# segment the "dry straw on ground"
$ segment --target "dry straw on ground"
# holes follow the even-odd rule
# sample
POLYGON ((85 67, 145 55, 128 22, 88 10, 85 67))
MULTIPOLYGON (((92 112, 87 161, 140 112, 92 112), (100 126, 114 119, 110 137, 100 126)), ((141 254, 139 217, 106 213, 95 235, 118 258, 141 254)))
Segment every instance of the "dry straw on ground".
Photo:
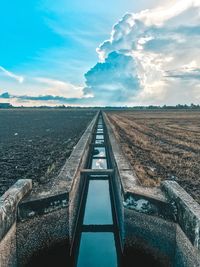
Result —
POLYGON ((146 186, 158 186, 163 179, 170 179, 178 181, 192 196, 197 201, 200 203, 200 111, 179 111, 135 111, 109 112, 109 118, 115 128, 117 137, 122 146, 123 151, 129 160, 141 183, 146 186))

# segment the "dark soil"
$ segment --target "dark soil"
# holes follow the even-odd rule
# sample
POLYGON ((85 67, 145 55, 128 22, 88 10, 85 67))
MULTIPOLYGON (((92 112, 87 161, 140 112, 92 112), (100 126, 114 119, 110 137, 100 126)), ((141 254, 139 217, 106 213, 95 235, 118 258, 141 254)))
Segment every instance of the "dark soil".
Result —
POLYGON ((33 179, 34 185, 35 187, 39 183, 47 183, 51 178, 56 176, 70 154, 86 128, 94 116, 97 111, 91 110, 83 110, 77 109, 73 110, 51 109, 15 109, 11 110, 0 110, 0 195, 6 191, 9 187, 19 179, 33 179))

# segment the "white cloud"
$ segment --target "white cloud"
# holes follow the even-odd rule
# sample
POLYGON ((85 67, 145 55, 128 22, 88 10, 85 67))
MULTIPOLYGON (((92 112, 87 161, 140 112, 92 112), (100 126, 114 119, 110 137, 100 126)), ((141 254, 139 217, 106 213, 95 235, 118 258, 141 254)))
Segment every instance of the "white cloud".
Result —
MULTIPOLYGON (((49 51, 44 55, 39 54, 37 60, 44 62, 49 66, 53 66, 51 70, 47 74, 41 70, 31 72, 32 79, 26 72, 26 81, 23 77, 11 72, 0 66, 0 70, 4 76, 9 77, 13 79, 6 79, 7 84, 3 81, 1 87, 15 95, 12 84, 15 82, 15 87, 20 95, 48 95, 69 98, 75 98, 82 99, 93 95, 92 103, 103 104, 156 104, 199 103, 200 99, 200 86, 199 86, 200 74, 200 0, 162 0, 162 6, 151 9, 147 9, 137 13, 133 13, 125 14, 123 18, 114 25, 109 39, 102 43, 97 49, 100 62, 88 71, 85 76, 86 80, 86 88, 75 83, 82 83, 82 79, 80 79, 82 66, 86 71, 91 62, 85 60, 87 54, 80 50, 78 54, 78 58, 77 63, 68 56, 73 54, 70 47, 49 51), (45 77, 50 75, 54 76, 54 67, 59 65, 60 71, 56 79, 45 77), (61 77, 64 77, 71 82, 63 81, 61 77), (68 60, 63 60, 63 58, 68 58, 68 60), (77 74, 75 78, 73 73, 77 74)), ((66 22, 69 23, 65 16, 64 22, 59 28, 57 24, 49 25, 54 31, 63 37, 71 35, 80 43, 84 43, 88 47, 90 47, 87 39, 92 40, 91 29, 86 33, 84 28, 83 30, 65 29, 66 22)), ((104 28, 101 23, 100 28, 95 31, 104 35, 104 28)))
MULTIPOLYGON (((200 43, 200 0, 173 0, 165 2, 163 6, 148 10, 144 10, 138 13, 125 14, 123 18, 118 23, 114 25, 111 34, 110 39, 101 44, 97 49, 100 62, 104 63, 109 58, 109 54, 115 52, 125 56, 131 56, 136 64, 132 74, 138 80, 139 88, 136 96, 134 88, 127 87, 126 93, 127 101, 134 104, 138 102, 147 104, 174 103, 190 103, 189 101, 195 102, 199 101, 199 97, 200 43)), ((112 79, 115 80, 115 74, 112 79)))
POLYGON ((177 0, 171 0, 173 1, 168 1, 165 5, 151 10, 145 10, 141 12, 134 15, 133 16, 134 20, 139 20, 143 22, 146 26, 163 26, 165 22, 169 20, 177 17, 185 11, 193 7, 199 7, 200 5, 200 4, 199 0, 183 0, 185 1, 177 0))
POLYGON ((18 106, 21 105, 30 106, 34 104, 36 106, 43 104, 51 105, 66 104, 70 104, 70 105, 87 102, 87 97, 89 96, 83 94, 83 86, 74 84, 64 81, 58 79, 54 79, 46 77, 36 77, 26 76, 26 80, 21 84, 17 83, 12 80, 0 81, 0 100, 5 102, 6 101, 11 101, 11 103, 18 106))
POLYGON ((83 86, 77 85, 72 84, 67 82, 54 79, 52 79, 44 77, 35 77, 34 80, 37 83, 42 85, 43 87, 43 92, 44 94, 48 94, 56 96, 61 96, 69 98, 81 98, 83 95, 83 86))
POLYGON ((139 89, 139 85, 138 76, 136 71, 136 67, 134 59, 130 56, 125 55, 117 52, 111 52, 105 61, 101 63, 97 63, 94 67, 85 74, 86 82, 87 87, 84 90, 85 94, 92 94, 95 100, 98 104, 105 105, 109 105, 125 103, 130 96, 130 91, 132 92, 132 96, 139 89))
POLYGON ((7 70, 1 66, 0 65, 0 70, 4 73, 2 74, 13 79, 20 83, 23 83, 24 79, 24 77, 22 76, 17 75, 12 72, 7 70))

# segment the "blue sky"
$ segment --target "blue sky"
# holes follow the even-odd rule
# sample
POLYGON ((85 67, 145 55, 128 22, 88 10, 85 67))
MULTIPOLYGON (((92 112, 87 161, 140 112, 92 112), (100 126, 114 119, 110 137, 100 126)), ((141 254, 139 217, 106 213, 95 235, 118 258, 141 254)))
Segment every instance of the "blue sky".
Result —
POLYGON ((1 24, 0 31, 1 40, 0 45, 0 62, 3 67, 12 71, 23 72, 28 73, 33 71, 40 75, 47 74, 51 77, 67 79, 68 77, 72 82, 83 81, 83 74, 98 60, 95 48, 103 41, 108 38, 113 24, 126 12, 138 9, 138 5, 132 4, 128 1, 98 1, 93 1, 89 0, 83 1, 69 1, 61 0, 55 1, 45 0, 20 0, 16 1, 8 0, 3 0, 1 4, 0 15, 0 20, 1 24), (66 73, 72 70, 72 74, 66 73), (113 12, 113 6, 115 6, 115 10, 113 12))
MULTIPOLYGON (((156 75, 156 70, 148 69, 147 63, 143 62, 142 68, 138 63, 140 59, 144 61, 144 56, 150 55, 151 50, 151 57, 161 53, 166 54, 166 48, 169 52, 169 58, 172 54, 171 48, 176 52, 175 32, 178 28, 176 20, 182 21, 180 14, 189 12, 193 6, 198 7, 197 1, 187 1, 188 5, 183 11, 177 10, 177 1, 140 0, 142 1, 118 0, 73 1, 67 0, 18 0, 14 1, 8 0, 2 0, 0 11, 0 95, 6 92, 10 94, 9 98, 0 97, 0 101, 10 101, 17 105, 37 105, 44 104, 44 97, 41 101, 40 96, 50 95, 60 97, 60 101, 51 100, 45 103, 54 105, 59 104, 66 98, 66 104, 74 104, 110 104, 117 105, 116 94, 125 96, 123 104, 140 104, 138 98, 142 99, 144 104, 175 102, 168 93, 170 89, 166 89, 166 82, 161 79, 155 84, 147 78, 150 84, 144 84, 144 79, 151 70, 151 78, 156 75), (162 21, 163 28, 156 24, 156 20, 149 25, 147 19, 151 19, 151 13, 155 13, 153 17, 159 19, 159 13, 154 11, 162 4, 164 10, 177 11, 170 18, 162 21), (138 27, 138 33, 130 36, 126 21, 137 21, 134 16, 138 16, 138 21, 145 24, 145 30, 138 27), (144 55, 139 55, 140 49, 133 48, 136 35, 140 43, 143 37, 144 55), (155 98, 159 93, 158 87, 162 87, 167 99, 155 98), (111 76, 106 83, 105 65, 112 67, 108 72, 111 76), (168 41, 158 37, 161 33, 166 34, 166 28, 168 28, 168 41), (120 65, 123 57, 123 62, 127 59, 127 63, 122 71, 120 65), (105 101, 98 101, 102 91, 105 96, 105 101), (95 67, 102 71, 102 75, 97 75, 95 67), (115 58, 109 55, 114 52, 120 54, 115 58), (127 13, 132 14, 132 18, 123 17, 127 13), (112 63, 120 67, 113 69, 112 63), (133 57, 132 66, 129 56, 133 57), (122 35, 119 42, 118 34, 122 35), (106 91, 109 96, 106 100, 106 91), (163 50, 159 51, 161 44, 163 50), (150 36, 148 41, 146 35, 150 36), (109 60, 113 62, 107 64, 109 60)), ((162 77, 169 77, 168 88, 173 81, 177 84, 181 79, 180 73, 184 72, 186 63, 191 67, 191 71, 197 71, 199 62, 194 61, 193 55, 186 62, 182 62, 175 71, 169 63, 166 69, 159 70, 162 77)), ((197 25, 196 21, 192 21, 182 29, 186 37, 197 25)), ((199 32, 197 30, 194 37, 198 39, 199 32)), ((199 88, 195 88, 198 97, 199 88)), ((133 27, 132 22, 129 26, 133 27)))

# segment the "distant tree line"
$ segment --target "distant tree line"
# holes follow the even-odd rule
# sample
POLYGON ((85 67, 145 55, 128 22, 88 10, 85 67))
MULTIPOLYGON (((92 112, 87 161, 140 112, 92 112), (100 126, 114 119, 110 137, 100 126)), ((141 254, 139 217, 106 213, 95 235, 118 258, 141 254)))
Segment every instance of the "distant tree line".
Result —
POLYGON ((191 103, 190 105, 184 104, 170 105, 156 106, 158 105, 141 106, 134 106, 130 107, 126 106, 118 107, 106 106, 105 109, 122 109, 139 110, 160 110, 177 109, 186 109, 191 110, 196 109, 200 109, 200 105, 199 104, 195 104, 191 103))
POLYGON ((28 108, 47 109, 51 108, 54 109, 94 109, 117 110, 159 110, 163 110, 178 109, 182 109, 193 110, 200 109, 200 104, 195 104, 191 103, 190 105, 185 104, 169 105, 158 106, 154 105, 144 106, 131 106, 133 107, 127 106, 120 106, 116 107, 112 106, 107 106, 103 107, 99 106, 93 107, 94 106, 88 107, 74 106, 70 106, 60 105, 52 107, 53 106, 43 106, 35 107, 37 106, 29 107, 25 107, 23 106, 19 107, 15 107, 13 106, 9 103, 0 103, 0 109, 17 108, 28 108))

